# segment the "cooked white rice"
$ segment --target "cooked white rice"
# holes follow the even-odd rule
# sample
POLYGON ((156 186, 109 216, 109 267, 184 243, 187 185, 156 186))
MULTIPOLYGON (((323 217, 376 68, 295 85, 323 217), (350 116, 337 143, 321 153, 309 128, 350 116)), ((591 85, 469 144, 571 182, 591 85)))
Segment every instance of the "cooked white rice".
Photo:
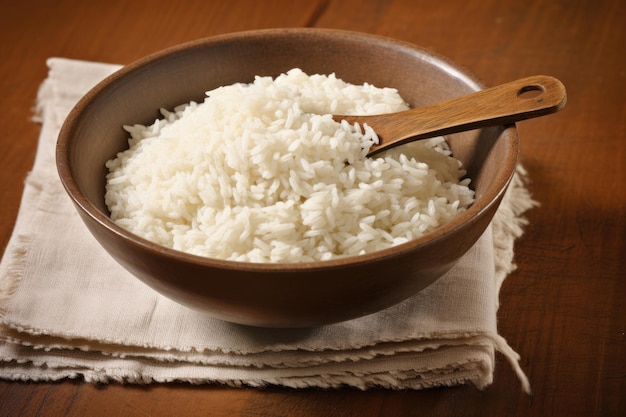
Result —
POLYGON ((474 194, 468 187, 469 179, 459 180, 464 174, 460 162, 452 158, 443 138, 421 141, 366 158, 369 147, 378 140, 371 128, 334 122, 330 114, 374 114, 405 110, 407 106, 395 89, 351 85, 331 75, 308 75, 297 68, 275 78, 258 76, 253 83, 221 87, 208 92, 204 103, 188 103, 172 111, 161 110, 164 117, 150 126, 124 126, 131 135, 128 149, 109 161, 105 200, 114 221, 125 229, 156 243, 182 251, 207 257, 250 262, 293 262, 320 261, 379 250, 417 238, 444 224, 472 204, 474 194))

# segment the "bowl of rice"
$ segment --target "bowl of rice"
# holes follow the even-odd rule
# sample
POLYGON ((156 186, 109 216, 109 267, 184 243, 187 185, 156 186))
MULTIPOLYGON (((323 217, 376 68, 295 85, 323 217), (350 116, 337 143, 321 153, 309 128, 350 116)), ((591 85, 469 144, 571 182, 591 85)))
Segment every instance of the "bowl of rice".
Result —
POLYGON ((126 65, 90 90, 71 111, 60 132, 56 155, 59 175, 83 222, 106 251, 133 275, 163 295, 183 305, 233 323, 270 327, 310 327, 352 319, 390 307, 421 291, 447 272, 476 242, 490 222, 516 169, 519 139, 514 125, 486 128, 407 144, 367 157, 368 148, 379 139, 370 127, 333 120, 332 115, 389 113, 436 102, 485 88, 475 76, 440 56, 412 44, 368 34, 326 29, 282 28, 226 34, 178 45, 126 65))

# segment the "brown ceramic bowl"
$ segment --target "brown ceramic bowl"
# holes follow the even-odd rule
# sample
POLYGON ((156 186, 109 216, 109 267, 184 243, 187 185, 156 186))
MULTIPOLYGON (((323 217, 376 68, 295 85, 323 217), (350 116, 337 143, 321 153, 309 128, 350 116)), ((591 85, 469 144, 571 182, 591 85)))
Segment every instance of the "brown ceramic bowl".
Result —
POLYGON ((57 165, 62 182, 89 230, 112 257, 133 274, 160 293, 184 305, 231 322, 267 327, 300 327, 320 325, 363 316, 391 306, 415 294, 439 278, 475 243, 491 220, 514 172, 518 156, 518 135, 514 126, 481 129, 447 137, 455 156, 463 162, 476 192, 476 201, 466 212, 431 234, 399 246, 365 255, 324 262, 291 264, 253 264, 205 258, 183 253, 154 244, 124 230, 112 222, 104 202, 105 162, 127 147, 127 134, 121 129, 124 124, 153 123, 161 107, 169 109, 192 100, 202 100, 205 91, 237 82, 251 82, 255 75, 277 75, 297 66, 308 73, 332 73, 349 82, 395 87, 412 106, 419 106, 480 90, 483 86, 477 79, 446 59, 413 45, 377 36, 332 30, 304 29, 272 29, 230 34, 191 42, 159 52, 126 66, 97 85, 74 108, 62 128, 57 147, 57 165))

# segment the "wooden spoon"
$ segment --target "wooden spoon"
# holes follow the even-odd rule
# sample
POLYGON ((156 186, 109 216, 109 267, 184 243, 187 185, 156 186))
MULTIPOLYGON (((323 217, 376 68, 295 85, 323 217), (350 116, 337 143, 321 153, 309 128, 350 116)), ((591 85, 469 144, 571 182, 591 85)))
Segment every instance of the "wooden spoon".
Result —
POLYGON ((368 156, 392 147, 413 141, 490 126, 511 124, 523 120, 557 112, 566 105, 566 91, 564 85, 558 80, 550 76, 537 75, 510 82, 460 97, 429 105, 400 112, 369 116, 347 116, 337 115, 332 117, 337 121, 345 120, 352 124, 356 122, 361 125, 366 124, 376 132, 380 142, 371 147, 368 156))

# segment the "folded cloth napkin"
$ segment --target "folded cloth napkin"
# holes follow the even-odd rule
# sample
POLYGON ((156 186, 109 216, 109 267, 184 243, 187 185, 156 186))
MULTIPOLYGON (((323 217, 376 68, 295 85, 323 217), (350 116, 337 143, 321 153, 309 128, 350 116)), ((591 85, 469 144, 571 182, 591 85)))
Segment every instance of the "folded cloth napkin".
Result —
POLYGON ((15 228, 0 264, 0 378, 12 380, 52 381, 67 378, 82 378, 89 382, 105 383, 110 382, 143 383, 177 381, 226 384, 233 386, 339 387, 412 389, 469 384, 484 388, 492 383, 496 351, 503 353, 517 373, 524 389, 529 392, 529 383, 518 363, 519 357, 497 332, 496 319, 500 286, 513 267, 513 244, 527 222, 520 216, 535 204, 524 185, 524 172, 520 167, 494 220, 480 240, 449 273, 417 295, 393 307, 362 318, 311 329, 263 329, 227 323, 186 308, 164 298, 125 271, 102 250, 79 219, 56 174, 54 150, 59 128, 75 102, 91 87, 120 66, 58 58, 48 59, 49 75, 40 88, 37 106, 42 128, 33 171, 28 175, 15 228))

